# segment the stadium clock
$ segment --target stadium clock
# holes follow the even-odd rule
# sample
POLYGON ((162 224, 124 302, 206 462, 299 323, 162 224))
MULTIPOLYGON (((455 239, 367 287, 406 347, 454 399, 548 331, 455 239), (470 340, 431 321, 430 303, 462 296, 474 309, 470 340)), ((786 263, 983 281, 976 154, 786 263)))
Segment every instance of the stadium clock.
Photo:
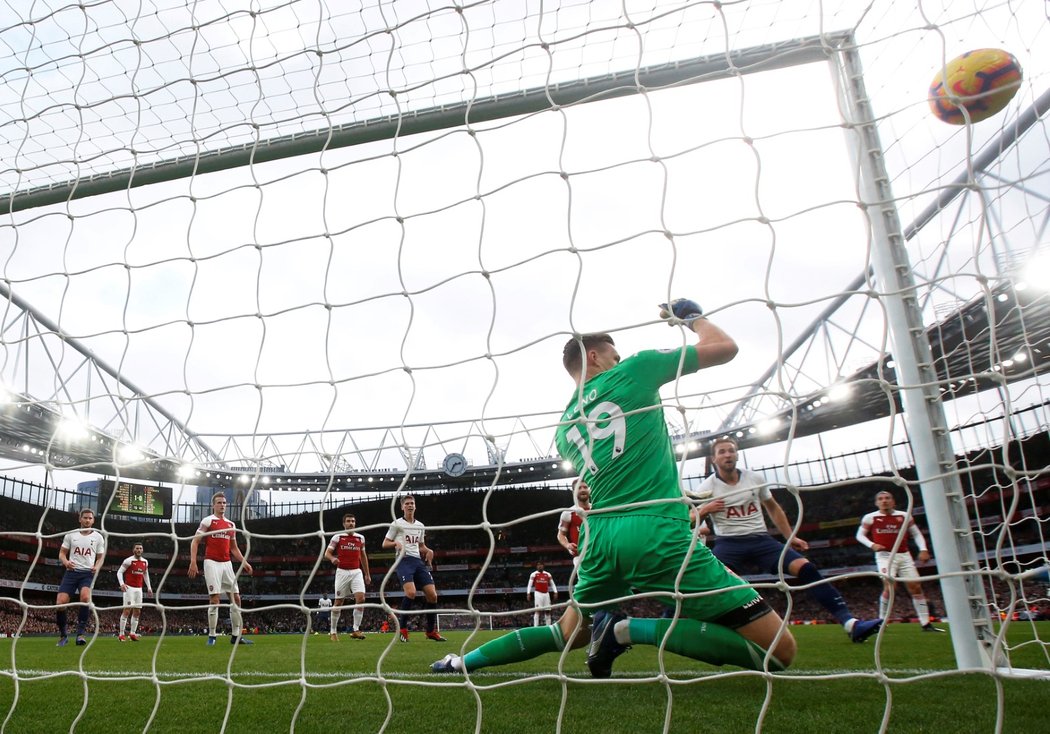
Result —
POLYGON ((444 458, 442 466, 445 473, 451 477, 460 477, 466 472, 468 464, 466 459, 462 454, 456 453, 451 453, 444 458))

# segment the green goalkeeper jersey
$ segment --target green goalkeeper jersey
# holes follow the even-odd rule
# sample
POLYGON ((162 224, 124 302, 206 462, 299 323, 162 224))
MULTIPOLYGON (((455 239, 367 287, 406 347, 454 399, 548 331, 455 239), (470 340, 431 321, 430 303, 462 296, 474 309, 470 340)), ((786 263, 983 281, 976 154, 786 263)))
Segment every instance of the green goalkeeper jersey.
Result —
POLYGON ((589 380, 575 392, 563 414, 555 437, 560 455, 571 463, 590 488, 592 509, 612 511, 601 516, 639 513, 688 519, 688 508, 683 504, 678 472, 659 394, 659 388, 679 376, 697 371, 699 367, 696 350, 692 346, 671 350, 642 351, 589 380), (654 500, 674 500, 644 507, 616 510, 616 506, 654 500))

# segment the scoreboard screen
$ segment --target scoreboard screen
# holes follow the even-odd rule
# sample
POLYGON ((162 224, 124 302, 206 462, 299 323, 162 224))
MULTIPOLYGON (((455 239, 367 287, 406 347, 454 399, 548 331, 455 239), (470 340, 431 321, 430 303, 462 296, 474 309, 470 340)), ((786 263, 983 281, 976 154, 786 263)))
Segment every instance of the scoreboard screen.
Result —
POLYGON ((99 481, 99 511, 104 510, 108 504, 110 513, 150 517, 162 519, 171 519, 171 509, 172 492, 170 488, 103 479, 99 481))

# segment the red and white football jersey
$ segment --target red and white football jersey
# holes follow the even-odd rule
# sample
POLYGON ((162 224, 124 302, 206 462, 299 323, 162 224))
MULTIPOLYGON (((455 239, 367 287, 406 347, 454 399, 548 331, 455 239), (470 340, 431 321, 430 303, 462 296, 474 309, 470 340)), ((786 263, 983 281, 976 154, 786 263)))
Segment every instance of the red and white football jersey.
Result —
POLYGON ((214 533, 205 536, 205 559, 214 561, 226 562, 231 560, 230 550, 231 544, 235 537, 236 532, 235 523, 212 514, 204 518, 198 527, 197 534, 202 535, 210 532, 214 533))
POLYGON ((329 548, 332 552, 337 554, 338 562, 338 568, 351 570, 361 568, 361 555, 365 545, 365 537, 357 532, 349 532, 334 536, 330 542, 329 548))
POLYGON ((527 593, 533 591, 540 593, 549 593, 553 590, 556 590, 554 585, 553 578, 549 572, 543 571, 533 571, 530 576, 527 589, 527 593))
POLYGON ((132 588, 141 588, 144 586, 148 589, 150 589, 148 574, 148 561, 144 558, 137 559, 132 555, 123 561, 117 572, 118 585, 125 585, 132 588))

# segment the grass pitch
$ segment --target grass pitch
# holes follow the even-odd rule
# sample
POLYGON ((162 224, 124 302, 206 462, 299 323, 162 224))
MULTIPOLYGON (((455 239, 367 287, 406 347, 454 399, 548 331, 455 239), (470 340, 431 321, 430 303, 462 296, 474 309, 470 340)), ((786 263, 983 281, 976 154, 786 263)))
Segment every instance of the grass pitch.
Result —
MULTIPOLYGON (((498 633, 447 632, 449 643, 433 643, 416 634, 407 646, 390 635, 371 634, 362 642, 343 635, 336 644, 325 636, 256 636, 254 645, 233 647, 224 636, 211 648, 202 637, 145 637, 137 644, 100 636, 85 647, 55 648, 55 638, 0 639, 0 716, 5 717, 0 731, 21 734, 66 731, 113 734, 144 731, 179 734, 225 732, 295 732, 327 734, 339 730, 415 734, 593 732, 604 734, 670 732, 878 732, 885 716, 888 732, 1029 732, 1045 730, 1045 702, 1050 700, 1050 680, 997 679, 985 673, 956 674, 949 634, 923 634, 916 625, 890 625, 878 641, 852 645, 837 625, 793 627, 801 651, 790 672, 773 676, 707 666, 667 653, 662 662, 655 648, 638 646, 617 660, 614 679, 594 682, 586 673, 583 650, 477 672, 466 677, 431 675, 428 665, 443 655, 490 639, 498 633)), ((1047 646, 1031 641, 1011 655, 1014 666, 1048 670, 1047 646)), ((1011 645, 1050 637, 1050 623, 1012 625, 1011 645)))

